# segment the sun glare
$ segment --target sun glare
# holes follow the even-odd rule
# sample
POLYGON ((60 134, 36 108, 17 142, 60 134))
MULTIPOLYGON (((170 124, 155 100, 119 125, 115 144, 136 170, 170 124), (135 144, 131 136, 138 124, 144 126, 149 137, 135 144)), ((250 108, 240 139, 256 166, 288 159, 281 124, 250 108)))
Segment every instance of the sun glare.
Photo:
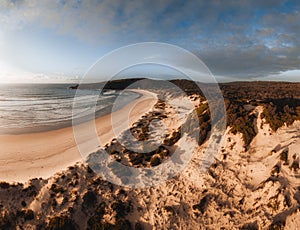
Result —
POLYGON ((24 82, 26 79, 26 72, 18 68, 13 66, 6 62, 0 59, 0 83, 17 83, 24 82))

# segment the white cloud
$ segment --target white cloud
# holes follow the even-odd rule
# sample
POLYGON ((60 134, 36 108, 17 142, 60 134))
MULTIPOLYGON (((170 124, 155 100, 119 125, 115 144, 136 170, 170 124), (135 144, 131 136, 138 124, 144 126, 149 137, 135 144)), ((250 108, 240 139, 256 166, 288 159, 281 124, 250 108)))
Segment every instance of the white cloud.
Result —
POLYGON ((149 41, 171 42, 196 52, 203 58, 215 74, 241 77, 267 76, 271 74, 292 69, 299 69, 300 65, 298 57, 300 52, 300 44, 299 40, 300 28, 299 24, 300 12, 295 9, 290 13, 278 13, 282 7, 283 2, 270 0, 266 1, 248 1, 244 0, 238 1, 228 0, 225 5, 222 1, 188 1, 179 3, 170 0, 160 1, 138 1, 107 0, 99 1, 93 0, 71 1, 47 0, 29 0, 17 1, 1 0, 0 5, 0 29, 7 30, 21 29, 25 25, 38 26, 52 30, 59 34, 67 35, 85 42, 89 42, 103 45, 114 44, 114 47, 131 43, 149 41), (257 9, 265 12, 261 19, 255 19, 257 9))
POLYGON ((284 81, 299 82, 300 80, 300 69, 296 69, 298 70, 293 70, 283 71, 278 74, 269 75, 269 76, 263 78, 259 78, 258 80, 262 80, 279 81, 284 81))
POLYGON ((40 73, 32 73, 22 69, 16 67, 2 60, 0 60, 0 83, 71 83, 75 83, 79 81, 79 77, 77 76, 70 76, 66 75, 63 73, 52 73, 48 74, 40 73))

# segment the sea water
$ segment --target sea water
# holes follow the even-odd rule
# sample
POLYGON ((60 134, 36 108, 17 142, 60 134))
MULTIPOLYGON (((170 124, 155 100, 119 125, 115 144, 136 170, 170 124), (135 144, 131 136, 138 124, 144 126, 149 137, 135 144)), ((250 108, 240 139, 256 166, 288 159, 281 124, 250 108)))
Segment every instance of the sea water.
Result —
MULTIPOLYGON (((72 125, 72 119, 79 119, 84 117, 95 118, 110 113, 115 99, 120 95, 120 91, 109 90, 104 93, 99 89, 84 89, 72 90, 68 84, 4 84, 0 86, 0 134, 19 134, 24 133, 39 132, 57 129, 72 125), (76 110, 73 109, 75 94, 76 96, 76 110), (94 101, 96 96, 96 106, 90 101, 94 101)), ((122 103, 125 105, 131 101, 141 96, 134 92, 126 91, 122 93, 122 103)))

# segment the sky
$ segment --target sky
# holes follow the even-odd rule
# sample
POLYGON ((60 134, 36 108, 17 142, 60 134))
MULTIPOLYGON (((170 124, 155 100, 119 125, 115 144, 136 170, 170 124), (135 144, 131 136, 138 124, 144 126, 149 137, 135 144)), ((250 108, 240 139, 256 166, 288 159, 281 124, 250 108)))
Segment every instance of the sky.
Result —
POLYGON ((300 1, 253 0, 223 1, 218 0, 210 1, 203 0, 179 1, 163 0, 159 1, 137 0, 128 1, 120 0, 104 0, 100 1, 90 0, 0 0, 0 82, 74 82, 81 78, 91 65, 104 55, 123 46, 143 42, 160 42, 172 44, 183 48, 198 56, 208 67, 218 81, 257 80, 299 81, 300 71, 300 1))

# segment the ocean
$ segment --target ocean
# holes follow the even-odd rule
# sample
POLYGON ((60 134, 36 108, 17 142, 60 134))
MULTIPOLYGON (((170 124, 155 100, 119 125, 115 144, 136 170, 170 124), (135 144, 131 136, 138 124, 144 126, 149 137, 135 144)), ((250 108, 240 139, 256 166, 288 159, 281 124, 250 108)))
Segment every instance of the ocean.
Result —
MULTIPOLYGON (((115 100, 121 93, 113 90, 109 90, 100 95, 101 91, 98 89, 81 89, 77 91, 76 103, 76 110, 72 111, 74 98, 77 90, 69 90, 70 84, 18 84, 4 84, 0 86, 0 134, 17 134, 48 131, 61 128, 71 126, 73 117, 79 120, 85 121, 84 117, 92 118, 102 116, 111 112, 112 106, 115 100), (97 99, 96 112, 90 102, 94 97, 98 97, 97 99)), ((139 97, 140 95, 134 92, 128 91, 122 93, 122 104, 125 105, 139 97)))

